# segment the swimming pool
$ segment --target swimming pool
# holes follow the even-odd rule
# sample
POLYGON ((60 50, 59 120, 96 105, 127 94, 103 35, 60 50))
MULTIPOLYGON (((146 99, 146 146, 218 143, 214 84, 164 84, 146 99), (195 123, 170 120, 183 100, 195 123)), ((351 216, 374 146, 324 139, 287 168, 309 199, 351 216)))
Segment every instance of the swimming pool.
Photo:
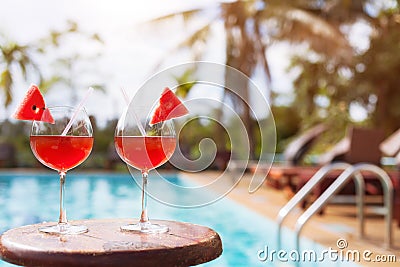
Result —
MULTIPOLYGON (((283 262, 260 261, 257 254, 259 250, 264 250, 267 245, 269 249, 276 249, 276 225, 273 221, 269 220, 226 198, 205 207, 190 209, 183 209, 167 206, 149 198, 148 206, 150 218, 184 221, 207 226, 217 231, 221 237, 224 250, 222 256, 215 260, 202 266, 212 267, 251 266, 282 266, 283 262)), ((140 213, 140 190, 133 181, 129 174, 72 173, 67 177, 66 188, 65 205, 70 220, 96 218, 122 218, 137 217, 140 213)), ((46 221, 55 221, 58 217, 59 183, 57 175, 53 172, 39 173, 28 173, 17 172, 13 173, 0 173, 0 233, 14 227, 46 221)), ((358 266, 351 262, 311 262, 300 266, 358 266)), ((283 246, 288 251, 294 248, 294 234, 285 228, 283 239, 283 246)), ((303 246, 316 251, 323 251, 323 247, 306 239, 301 241, 303 246)), ((183 185, 188 182, 174 174, 166 174, 165 177, 174 183, 183 185)), ((0 267, 15 266, 0 260, 0 267)), ((157 187, 158 179, 152 179, 150 186, 157 187)), ((175 197, 191 197, 193 196, 180 194, 175 197)), ((283 266, 295 266, 289 262, 283 266)), ((166 192, 171 195, 175 192, 166 192)), ((161 190, 160 194, 166 193, 161 190)))

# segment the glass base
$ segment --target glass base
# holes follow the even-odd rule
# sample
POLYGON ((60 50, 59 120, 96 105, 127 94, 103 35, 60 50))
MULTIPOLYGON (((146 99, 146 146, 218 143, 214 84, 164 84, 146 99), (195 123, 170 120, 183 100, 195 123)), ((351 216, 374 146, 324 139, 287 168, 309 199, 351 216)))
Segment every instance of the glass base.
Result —
POLYGON ((42 232, 52 234, 58 234, 62 235, 71 234, 71 235, 76 234, 80 234, 88 232, 88 228, 86 226, 82 225, 59 224, 58 224, 56 225, 48 226, 39 228, 39 231, 42 232))
POLYGON ((149 222, 145 222, 145 223, 140 222, 136 224, 130 224, 121 226, 120 229, 123 231, 133 231, 137 232, 153 234, 156 233, 165 233, 169 231, 169 229, 166 225, 154 224, 153 224, 149 222))

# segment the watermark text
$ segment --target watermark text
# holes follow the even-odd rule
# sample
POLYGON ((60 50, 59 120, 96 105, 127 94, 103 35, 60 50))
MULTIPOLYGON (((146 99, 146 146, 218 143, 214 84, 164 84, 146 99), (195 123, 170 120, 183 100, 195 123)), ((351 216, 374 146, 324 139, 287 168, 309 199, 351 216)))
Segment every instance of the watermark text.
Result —
POLYGON ((299 250, 289 250, 279 249, 281 250, 270 249, 267 245, 256 253, 259 261, 266 262, 325 262, 329 261, 334 262, 377 262, 386 263, 397 262, 400 260, 393 254, 389 254, 385 255, 381 254, 377 254, 370 250, 366 249, 367 250, 348 249, 348 244, 346 239, 341 238, 337 240, 336 248, 329 247, 326 249, 320 251, 316 251, 311 249, 298 251, 299 250))

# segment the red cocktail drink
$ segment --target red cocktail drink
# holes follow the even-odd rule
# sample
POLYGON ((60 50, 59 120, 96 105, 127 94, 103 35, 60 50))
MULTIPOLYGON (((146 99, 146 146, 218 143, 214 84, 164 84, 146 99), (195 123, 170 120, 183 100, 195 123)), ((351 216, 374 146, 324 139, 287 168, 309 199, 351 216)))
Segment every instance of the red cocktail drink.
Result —
POLYGON ((85 136, 72 136, 32 135, 30 138, 31 149, 38 160, 45 165, 60 172, 65 172, 77 166, 85 160, 89 155, 92 149, 93 143, 93 137, 85 136))
POLYGON ((121 136, 115 136, 115 146, 119 155, 125 162, 134 167, 141 170, 148 170, 156 168, 166 162, 170 158, 173 153, 175 149, 176 143, 176 138, 168 136, 121 136))

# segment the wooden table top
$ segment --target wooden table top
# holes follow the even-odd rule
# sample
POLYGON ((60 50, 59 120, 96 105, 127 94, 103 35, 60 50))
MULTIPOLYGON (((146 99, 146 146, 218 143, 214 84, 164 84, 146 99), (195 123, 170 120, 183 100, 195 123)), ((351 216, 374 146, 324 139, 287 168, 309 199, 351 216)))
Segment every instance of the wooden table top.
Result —
POLYGON ((219 257, 222 252, 222 244, 219 235, 211 229, 203 226, 173 221, 152 221, 156 223, 166 224, 169 228, 169 232, 161 234, 146 234, 120 231, 119 227, 125 224, 138 222, 131 219, 109 219, 105 220, 89 220, 71 221, 70 224, 85 224, 89 229, 88 233, 77 235, 55 235, 42 233, 37 230, 41 227, 55 223, 44 223, 20 227, 4 232, 0 238, 0 257, 4 260, 14 264, 26 266, 94 266, 98 267, 105 266, 191 266, 207 262, 219 257))

